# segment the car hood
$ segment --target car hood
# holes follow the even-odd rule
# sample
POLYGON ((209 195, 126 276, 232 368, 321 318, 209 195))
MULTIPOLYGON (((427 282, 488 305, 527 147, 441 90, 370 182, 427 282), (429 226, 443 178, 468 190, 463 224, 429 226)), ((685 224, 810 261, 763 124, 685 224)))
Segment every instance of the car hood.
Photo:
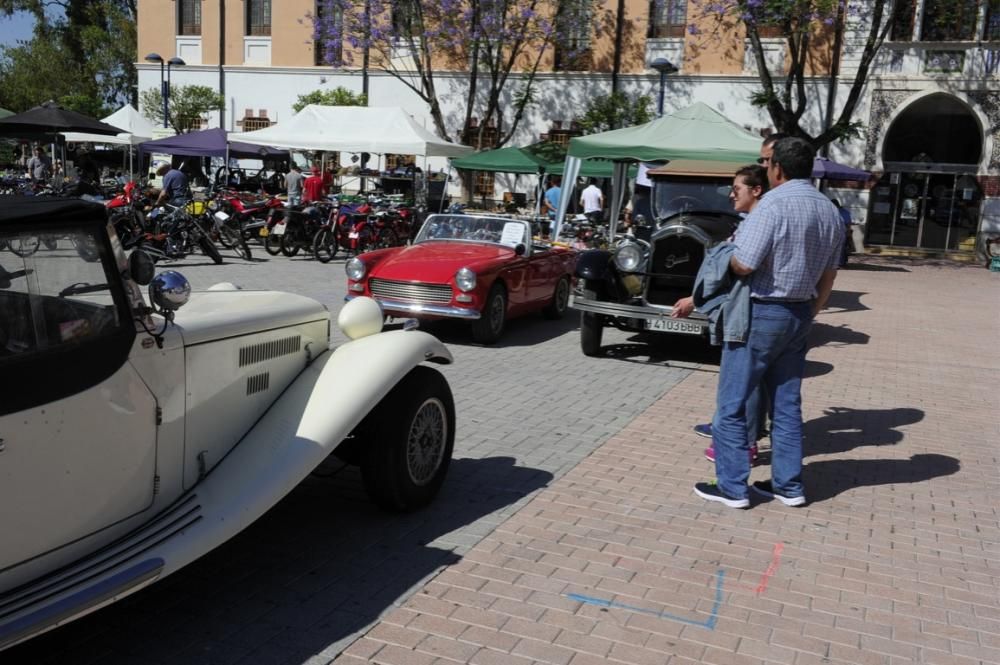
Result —
POLYGON ((370 276, 385 279, 403 281, 415 281, 444 284, 449 283, 460 268, 467 267, 476 272, 481 273, 497 263, 514 259, 513 249, 487 244, 470 242, 429 241, 405 247, 385 258, 372 269, 370 276))
POLYGON ((329 320, 329 312, 322 304, 308 297, 282 292, 233 290, 193 292, 189 300, 176 314, 175 322, 183 337, 185 346, 238 336, 320 320, 329 320))

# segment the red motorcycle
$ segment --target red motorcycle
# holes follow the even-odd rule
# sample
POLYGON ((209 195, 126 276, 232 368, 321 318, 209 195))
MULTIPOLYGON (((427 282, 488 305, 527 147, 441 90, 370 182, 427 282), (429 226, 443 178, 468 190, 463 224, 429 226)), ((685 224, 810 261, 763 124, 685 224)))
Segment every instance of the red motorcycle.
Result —
POLYGON ((144 195, 135 181, 129 181, 124 185, 123 190, 104 203, 109 212, 109 221, 113 224, 117 234, 124 248, 132 248, 146 231, 146 225, 145 216, 143 211, 148 203, 148 199, 144 195))
POLYGON ((340 249, 349 255, 354 255, 379 247, 379 228, 375 220, 373 207, 366 202, 359 205, 342 205, 317 232, 313 241, 313 254, 319 261, 326 263, 333 259, 340 249))
POLYGON ((272 211, 282 208, 284 204, 277 196, 270 196, 264 199, 254 198, 246 198, 244 193, 224 188, 216 193, 217 209, 230 217, 224 222, 238 228, 244 239, 248 241, 253 238, 261 239, 260 230, 264 228, 272 211))

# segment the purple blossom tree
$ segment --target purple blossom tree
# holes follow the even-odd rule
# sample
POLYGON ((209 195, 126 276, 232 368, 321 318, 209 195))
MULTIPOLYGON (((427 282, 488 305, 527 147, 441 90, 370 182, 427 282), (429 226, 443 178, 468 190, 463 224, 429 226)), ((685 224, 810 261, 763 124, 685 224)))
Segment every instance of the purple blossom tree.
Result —
POLYGON ((598 11, 596 0, 322 0, 313 19, 314 37, 322 49, 322 61, 333 66, 351 66, 371 55, 369 67, 394 76, 427 103, 438 134, 484 148, 502 146, 510 140, 533 97, 538 72, 546 61, 545 56, 558 45, 573 56, 578 44, 570 38, 584 27, 591 30, 598 11), (467 77, 466 105, 463 126, 449 128, 442 109, 437 82, 440 75, 467 77), (516 81, 518 87, 511 96, 513 104, 505 104, 503 94, 516 81), (470 127, 472 118, 478 118, 478 133, 470 136, 464 129, 470 127), (489 127, 496 128, 495 138, 483 135, 489 127))
MULTIPOLYGON (((911 3, 888 0, 691 0, 689 34, 702 39, 704 44, 718 44, 717 36, 737 24, 743 24, 760 81, 760 88, 752 97, 752 103, 766 109, 776 130, 808 140, 818 149, 832 142, 858 136, 863 128, 853 118, 873 63, 893 25, 911 3), (829 72, 831 95, 835 95, 846 26, 865 26, 864 44, 857 60, 857 69, 839 113, 819 132, 811 133, 802 127, 802 119, 811 105, 824 105, 816 115, 823 116, 833 108, 834 98, 819 99, 806 82, 809 65, 829 72), (772 71, 765 54, 765 41, 776 38, 783 40, 787 48, 787 56, 778 71, 772 71), (814 61, 818 52, 825 53, 825 60, 814 61), (819 39, 829 43, 818 44, 819 39)), ((968 0, 944 0, 945 3, 968 4, 968 0)))

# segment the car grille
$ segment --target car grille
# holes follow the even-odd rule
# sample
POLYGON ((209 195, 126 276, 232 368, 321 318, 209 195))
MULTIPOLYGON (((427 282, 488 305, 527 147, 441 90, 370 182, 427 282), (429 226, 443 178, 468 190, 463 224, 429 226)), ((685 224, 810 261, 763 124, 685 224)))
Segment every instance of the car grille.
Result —
POLYGON ((646 299, 649 304, 671 306, 680 298, 691 294, 697 272, 704 258, 705 248, 698 240, 690 236, 674 235, 658 239, 654 245, 652 261, 649 269, 651 276, 648 281, 646 299))
POLYGON ((450 285, 426 284, 394 281, 379 279, 371 279, 369 285, 372 295, 377 298, 381 297, 389 299, 420 303, 428 303, 449 304, 452 299, 452 289, 450 285))

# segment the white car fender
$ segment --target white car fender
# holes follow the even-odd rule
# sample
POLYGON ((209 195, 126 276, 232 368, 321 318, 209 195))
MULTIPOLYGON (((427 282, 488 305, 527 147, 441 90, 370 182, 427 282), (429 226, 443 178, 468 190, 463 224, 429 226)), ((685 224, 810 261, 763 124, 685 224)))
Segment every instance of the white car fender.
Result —
POLYGON ((431 335, 418 331, 390 331, 349 342, 320 357, 300 375, 278 399, 244 438, 194 490, 201 504, 202 518, 183 533, 165 542, 163 552, 153 552, 164 559, 163 577, 231 538, 266 512, 327 457, 409 370, 425 361, 449 364, 453 358, 445 346, 431 335))

